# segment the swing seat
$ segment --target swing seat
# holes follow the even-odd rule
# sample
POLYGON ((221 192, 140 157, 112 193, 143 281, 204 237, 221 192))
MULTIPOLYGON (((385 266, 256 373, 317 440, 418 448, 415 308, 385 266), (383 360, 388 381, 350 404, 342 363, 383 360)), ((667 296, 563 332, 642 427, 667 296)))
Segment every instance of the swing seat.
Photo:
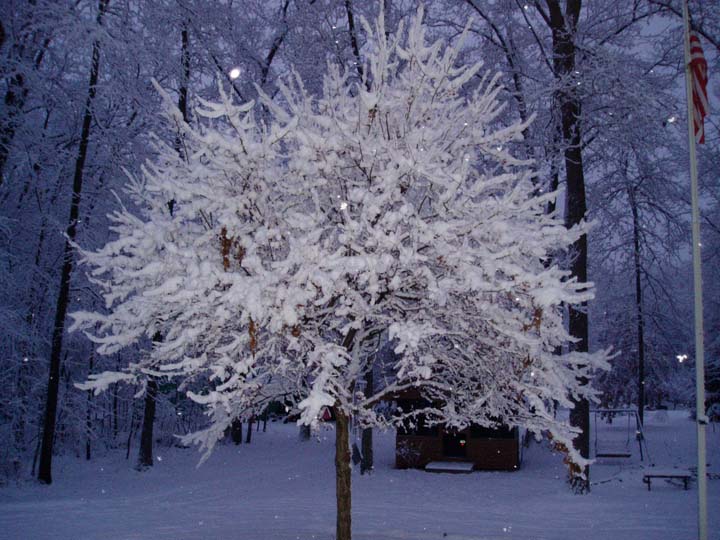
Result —
POLYGON ((594 445, 595 453, 595 458, 622 459, 627 459, 633 457, 633 453, 630 447, 633 436, 632 419, 635 419, 635 430, 634 436, 639 446, 640 456, 640 460, 644 460, 645 455, 647 452, 647 445, 644 453, 643 448, 644 439, 642 427, 637 411, 633 409, 597 409, 590 411, 594 414, 595 436, 595 441, 594 445), (609 431, 610 438, 613 439, 600 444, 600 436, 598 432, 598 415, 612 417, 623 415, 627 417, 627 427, 625 444, 618 440, 619 430, 605 427, 605 431, 609 431), (612 438, 612 432, 616 435, 612 438))
POLYGON ((612 451, 610 452, 600 452, 596 453, 596 458, 629 458, 633 456, 630 452, 620 451, 612 451))

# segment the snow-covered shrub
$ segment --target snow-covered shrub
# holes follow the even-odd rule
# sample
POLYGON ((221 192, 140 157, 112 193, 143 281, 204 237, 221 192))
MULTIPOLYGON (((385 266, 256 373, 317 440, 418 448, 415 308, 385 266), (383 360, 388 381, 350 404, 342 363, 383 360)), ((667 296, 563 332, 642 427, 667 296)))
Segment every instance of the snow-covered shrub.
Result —
MULTIPOLYGON (((573 428, 553 416, 551 402, 570 407, 569 396, 594 398, 592 387, 577 382, 605 363, 605 354, 554 353, 571 339, 563 325, 563 305, 591 300, 591 285, 576 283, 551 257, 586 232, 581 227, 568 231, 557 216, 544 213, 546 204, 556 193, 536 194, 531 163, 514 157, 510 149, 521 142, 526 124, 507 122, 497 75, 483 73, 481 64, 461 65, 457 50, 439 42, 426 44, 421 12, 405 27, 388 37, 381 17, 373 27, 365 23, 368 57, 359 84, 340 67, 330 64, 320 97, 310 95, 296 75, 288 77, 274 100, 260 92, 260 103, 235 104, 221 86, 218 103, 203 102, 197 110, 198 125, 187 125, 166 95, 168 120, 179 125, 184 152, 157 141, 159 158, 146 165, 143 178, 132 178, 128 189, 140 213, 121 208, 112 215, 116 238, 97 251, 81 253, 106 299, 107 313, 75 313, 74 328, 88 330, 101 353, 109 354, 160 331, 164 338, 147 356, 118 374, 100 374, 90 384, 96 388, 142 376, 169 377, 205 390, 189 396, 209 409, 210 427, 192 439, 210 449, 235 417, 257 410, 274 398, 296 399, 303 423, 313 423, 323 406, 330 406, 368 426, 394 421, 374 412, 375 403, 408 389, 419 389, 434 407, 423 411, 427 420, 462 427, 471 423, 521 425, 535 432, 549 430, 556 441, 572 449, 573 428), (378 338, 385 330, 397 344, 398 361, 371 396, 356 390, 371 364, 378 338)), ((578 453, 570 449, 572 460, 583 463, 578 453)))

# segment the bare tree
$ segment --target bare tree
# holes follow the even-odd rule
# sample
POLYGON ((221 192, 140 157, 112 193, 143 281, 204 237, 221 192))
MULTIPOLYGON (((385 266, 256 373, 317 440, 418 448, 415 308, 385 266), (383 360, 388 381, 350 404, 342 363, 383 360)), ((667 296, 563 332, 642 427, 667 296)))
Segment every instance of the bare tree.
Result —
MULTIPOLYGON (((52 459, 56 420, 62 349, 66 315, 67 311, 73 262, 73 249, 71 244, 75 239, 79 214, 84 172, 88 151, 93 102, 95 98, 100 66, 100 43, 96 40, 93 45, 91 68, 77 158, 75 164, 72 198, 62 262, 63 261, 59 292, 57 301, 53 331, 49 374, 38 479, 43 483, 52 484, 52 459)), ((96 24, 101 27, 109 0, 99 0, 96 24)))

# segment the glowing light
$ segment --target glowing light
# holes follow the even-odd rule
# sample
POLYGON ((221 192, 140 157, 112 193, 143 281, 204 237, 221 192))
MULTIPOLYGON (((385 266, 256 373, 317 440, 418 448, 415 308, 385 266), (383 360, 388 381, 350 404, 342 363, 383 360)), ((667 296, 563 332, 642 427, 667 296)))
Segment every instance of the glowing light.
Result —
POLYGON ((673 115, 674 116, 670 116, 667 120, 668 123, 672 124, 676 122, 677 121, 677 117, 673 115))
POLYGON ((340 209, 343 210, 347 209, 348 204, 346 203, 348 202, 342 201, 340 205, 340 209))
POLYGON ((230 70, 229 75, 230 79, 233 80, 237 79, 240 75, 241 73, 240 69, 236 67, 230 70))
POLYGON ((687 361, 688 355, 686 354, 680 354, 676 356, 676 357, 679 363, 683 363, 686 359, 687 361))
POLYGON ((24 357, 23 360, 23 362, 27 362, 29 361, 28 357, 24 357))

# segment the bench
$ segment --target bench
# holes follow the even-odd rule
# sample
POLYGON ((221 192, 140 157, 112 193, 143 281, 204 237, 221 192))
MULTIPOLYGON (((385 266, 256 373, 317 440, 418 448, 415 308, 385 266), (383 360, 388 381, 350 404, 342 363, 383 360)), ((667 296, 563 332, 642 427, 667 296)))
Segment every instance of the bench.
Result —
MULTIPOLYGON (((708 462, 706 470, 706 474, 708 479, 714 479, 712 480, 720 479, 720 471, 710 468, 710 464, 708 462)), ((688 468, 693 475, 693 476, 697 476, 698 469, 696 465, 688 468)))
POLYGON ((651 488, 651 483, 652 479, 682 480, 685 491, 688 490, 690 480, 692 479, 692 475, 690 471, 682 470, 677 470, 663 471, 657 470, 659 471, 646 472, 643 477, 643 483, 646 483, 650 492, 651 488))

